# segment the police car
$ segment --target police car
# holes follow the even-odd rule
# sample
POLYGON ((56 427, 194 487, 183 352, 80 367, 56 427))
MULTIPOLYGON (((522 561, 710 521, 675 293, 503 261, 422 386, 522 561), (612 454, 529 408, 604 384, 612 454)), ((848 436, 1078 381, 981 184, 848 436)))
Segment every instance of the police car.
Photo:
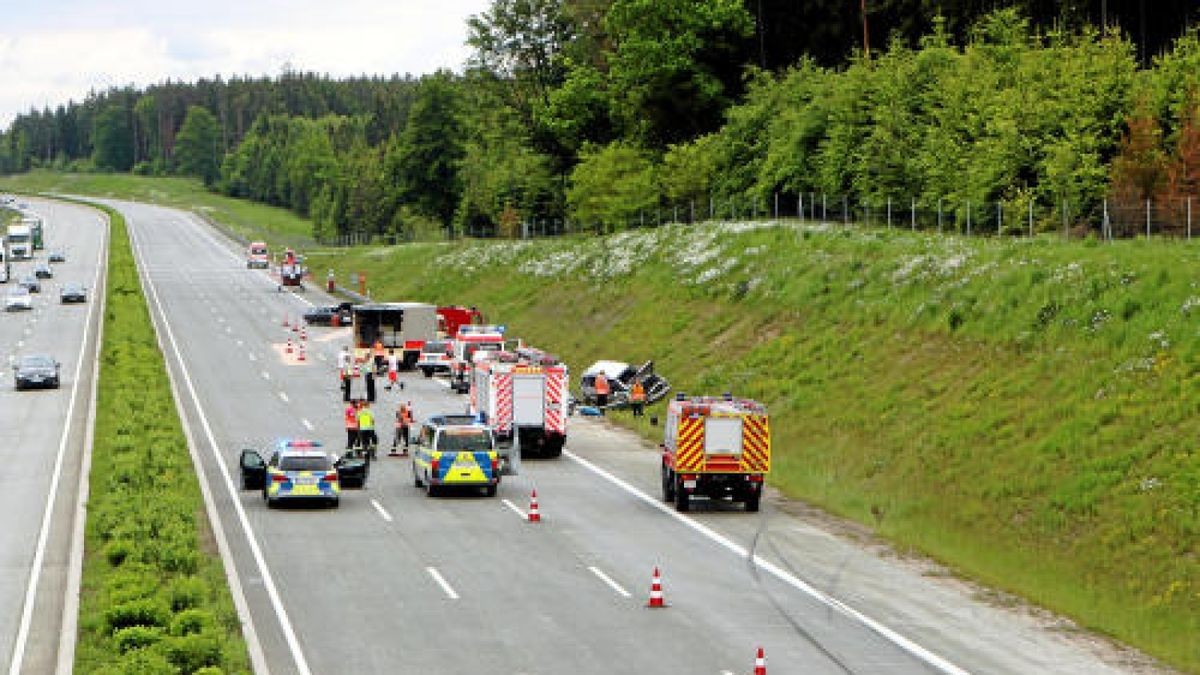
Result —
POLYGON ((363 487, 369 468, 369 463, 365 458, 337 457, 326 452, 320 442, 300 439, 280 439, 276 444, 270 458, 266 459, 255 449, 242 450, 239 461, 243 489, 261 489, 269 508, 283 502, 319 502, 338 507, 342 487, 363 487))
POLYGON ((495 496, 500 479, 500 461, 491 429, 468 416, 458 415, 433 416, 422 424, 416 438, 416 448, 412 457, 412 469, 415 488, 425 487, 431 497, 450 487, 482 488, 486 496, 495 496))

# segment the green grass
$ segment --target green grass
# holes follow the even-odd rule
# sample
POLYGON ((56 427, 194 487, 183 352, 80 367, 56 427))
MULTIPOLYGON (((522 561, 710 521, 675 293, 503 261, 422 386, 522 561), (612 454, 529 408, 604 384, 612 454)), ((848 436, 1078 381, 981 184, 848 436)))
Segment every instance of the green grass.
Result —
POLYGON ((198 484, 138 277, 123 218, 110 210, 111 235, 96 423, 90 483, 76 671, 86 673, 206 674, 251 672, 246 647, 207 520, 198 484))
MULTIPOLYGON (((1084 626, 1126 641, 1184 670, 1200 673, 1200 457, 1195 447, 1200 428, 1200 245, 1166 241, 1064 242, 1056 238, 979 240, 836 228, 667 227, 609 237, 531 242, 470 242, 306 251, 314 269, 333 268, 344 283, 351 272, 366 272, 374 298, 474 304, 513 333, 564 357, 576 372, 599 357, 635 361, 653 358, 679 391, 713 394, 728 390, 763 400, 771 407, 775 463, 770 482, 785 493, 869 525, 899 547, 929 554, 961 573, 1073 617, 1084 626)), ((660 431, 619 414, 612 417, 651 438, 660 431)))

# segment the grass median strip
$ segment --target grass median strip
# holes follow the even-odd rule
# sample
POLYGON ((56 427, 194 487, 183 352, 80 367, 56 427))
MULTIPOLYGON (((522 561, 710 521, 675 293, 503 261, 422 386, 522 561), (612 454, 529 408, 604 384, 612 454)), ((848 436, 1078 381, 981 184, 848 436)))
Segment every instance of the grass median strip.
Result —
POLYGON ((111 237, 96 422, 86 532, 76 671, 88 673, 209 674, 250 672, 247 650, 203 506, 201 494, 138 276, 124 220, 115 210, 103 208, 111 220, 111 237))

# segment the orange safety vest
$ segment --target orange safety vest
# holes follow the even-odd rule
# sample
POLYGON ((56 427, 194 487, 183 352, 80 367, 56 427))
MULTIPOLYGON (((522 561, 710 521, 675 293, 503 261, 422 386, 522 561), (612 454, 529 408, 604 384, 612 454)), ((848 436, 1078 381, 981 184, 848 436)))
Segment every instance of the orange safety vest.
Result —
POLYGON ((645 401, 645 393, 643 385, 639 382, 635 382, 630 391, 630 400, 633 402, 640 403, 645 401))
POLYGON ((357 411, 351 406, 346 408, 344 416, 345 420, 345 429, 358 429, 358 422, 357 411))
POLYGON ((374 344, 374 355, 378 357, 382 357, 386 355, 385 349, 381 341, 376 341, 374 344))
POLYGON ((610 392, 610 386, 605 376, 601 374, 596 376, 594 383, 595 393, 598 395, 608 395, 610 392))

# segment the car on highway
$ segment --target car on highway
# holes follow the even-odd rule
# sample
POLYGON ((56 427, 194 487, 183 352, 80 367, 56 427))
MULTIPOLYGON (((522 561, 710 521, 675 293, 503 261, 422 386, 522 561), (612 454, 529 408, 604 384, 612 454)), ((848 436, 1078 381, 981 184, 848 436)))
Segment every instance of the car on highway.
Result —
POLYGON ((34 269, 34 276, 38 279, 48 279, 53 277, 53 271, 48 263, 38 263, 34 269))
POLYGON ((47 261, 51 263, 66 263, 66 254, 64 250, 60 249, 56 249, 49 252, 47 256, 47 261))
POLYGON ((19 280, 18 285, 25 288, 32 293, 40 293, 41 287, 40 281, 36 276, 28 275, 19 280))
POLYGON ((454 349, 453 342, 442 340, 428 341, 423 345, 416 365, 428 379, 438 372, 450 372, 454 349))
POLYGON ((450 487, 482 488, 485 496, 495 496, 501 478, 500 459, 491 429, 468 415, 434 415, 422 424, 416 436, 412 464, 414 486, 426 488, 428 496, 433 497, 450 487))
POLYGON ((5 311, 11 311, 32 310, 33 306, 32 297, 28 289, 22 286, 14 286, 7 291, 5 305, 5 311))
POLYGON ((62 304, 81 303, 87 302, 87 289, 79 283, 71 282, 63 284, 60 290, 60 300, 62 304))
POLYGON ((319 306, 312 307, 303 314, 304 321, 309 325, 329 326, 333 325, 350 326, 352 319, 352 303, 344 302, 337 305, 319 306))
POLYGON ((22 355, 13 366, 15 386, 18 390, 33 388, 58 388, 60 384, 60 363, 52 357, 44 354, 22 355))
POLYGON ((370 469, 370 461, 361 453, 349 452, 341 457, 325 451, 321 442, 303 439, 279 439, 268 460, 256 449, 245 449, 240 452, 239 463, 243 490, 261 490, 269 506, 273 506, 282 501, 318 501, 337 506, 342 488, 364 488, 370 469))

